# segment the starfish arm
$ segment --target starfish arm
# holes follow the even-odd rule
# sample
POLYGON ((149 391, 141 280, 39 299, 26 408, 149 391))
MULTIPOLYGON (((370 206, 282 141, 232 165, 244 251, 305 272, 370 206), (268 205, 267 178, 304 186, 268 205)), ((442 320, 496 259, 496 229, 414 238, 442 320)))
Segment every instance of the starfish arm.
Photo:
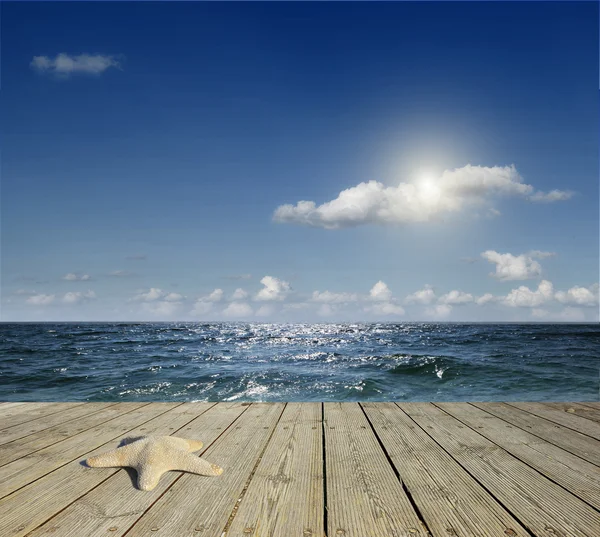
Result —
POLYGON ((112 450, 90 458, 86 459, 86 464, 91 467, 116 467, 123 466, 123 453, 121 452, 121 448, 112 450))
POLYGON ((215 464, 212 464, 205 460, 189 453, 178 453, 173 459, 174 469, 187 472, 208 476, 216 476, 222 473, 223 469, 215 464))
POLYGON ((150 491, 154 489, 158 484, 162 475, 165 473, 165 469, 150 465, 146 465, 142 464, 137 468, 138 476, 138 489, 145 491, 150 491))
POLYGON ((192 452, 199 451, 203 446, 204 445, 202 441, 186 439, 187 447, 188 451, 192 452))

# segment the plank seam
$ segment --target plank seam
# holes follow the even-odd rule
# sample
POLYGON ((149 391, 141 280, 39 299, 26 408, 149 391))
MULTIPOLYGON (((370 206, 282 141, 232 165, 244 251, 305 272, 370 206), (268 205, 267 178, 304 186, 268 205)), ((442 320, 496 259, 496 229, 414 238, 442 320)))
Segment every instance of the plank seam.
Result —
MULTIPOLYGON (((422 430, 436 444, 466 472, 480 487, 488 493, 490 497, 518 522, 525 531, 532 537, 536 537, 532 529, 527 525, 517 516, 502 502, 482 483, 465 467, 432 436, 417 422, 396 403, 397 408, 402 412, 422 430)), ((504 524, 495 514, 493 515, 504 524)))
MULTIPOLYGON (((509 402, 503 402, 507 405, 522 412, 525 412, 539 419, 545 420, 552 424, 556 425, 583 435, 596 441, 600 443, 600 439, 596 438, 578 430, 555 421, 549 418, 538 415, 531 411, 525 410, 514 405, 509 402)), ((576 416, 585 419, 587 419, 582 416, 576 416)), ((592 420, 588 420, 594 423, 596 423, 592 420)))
MULTIPOLYGON (((17 424, 11 425, 5 428, 5 429, 9 429, 15 427, 23 425, 30 422, 38 419, 43 418, 57 414, 61 412, 65 412, 67 410, 61 409, 63 410, 57 410, 41 416, 36 416, 32 418, 17 424)), ((71 408, 76 408, 87 403, 83 402, 79 402, 81 403, 75 405, 71 408)), ((60 404, 60 402, 56 402, 56 404, 60 404)), ((54 404, 54 402, 50 403, 47 404, 54 404)))
MULTIPOLYGON (((577 498, 581 501, 587 504, 596 511, 600 512, 598 508, 590 504, 583 498, 581 498, 575 494, 565 486, 559 483, 527 462, 496 443, 496 442, 485 436, 458 417, 450 413, 433 402, 432 403, 435 407, 444 412, 461 423, 493 444, 533 470, 550 481, 563 489, 573 496, 577 498)), ((541 458, 545 455, 538 451, 532 445, 531 448, 539 453, 541 458)), ((560 449, 561 448, 544 440, 543 441, 560 449)), ((590 462, 583 459, 581 459, 585 462, 590 462)), ((563 449, 567 453, 571 453, 563 449)), ((568 466, 564 465, 565 466, 570 469, 568 466)), ((479 409, 478 407, 473 407, 479 409)))
MULTIPOLYGON (((0 439, 0 445, 5 446, 13 442, 18 441, 25 439, 29 436, 43 432, 54 427, 58 427, 75 420, 90 416, 103 411, 118 404, 118 402, 113 402, 108 404, 104 407, 86 414, 79 416, 67 419, 68 420, 47 427, 38 431, 32 432, 25 435, 3 443, 0 439)), ((15 426, 12 426, 1 430, 4 432, 15 426)), ((42 419, 48 416, 44 416, 36 419, 42 419)))
MULTIPOLYGON (((534 429, 525 429, 522 427, 506 420, 504 420, 512 426, 529 433, 535 436, 543 441, 547 442, 571 454, 580 458, 586 462, 594 465, 600 467, 600 465, 588 460, 574 452, 564 447, 559 445, 552 441, 544 438, 534 433, 534 429)), ((499 419, 503 419, 493 413, 486 410, 472 403, 468 403, 471 404, 480 410, 482 410, 499 419)), ((574 431, 575 432, 592 439, 594 441, 600 443, 600 441, 592 437, 589 437, 578 431, 574 431)), ((516 407, 512 407, 510 404, 511 408, 525 412, 527 412, 516 407)), ((550 420, 550 423, 560 426, 560 424, 556 424, 550 420)), ((537 418, 544 419, 532 414, 531 415, 537 418)), ((564 428, 569 430, 573 430, 569 428, 564 428)))
MULTIPOLYGON (((126 537, 134 527, 146 514, 156 503, 160 501, 165 494, 172 488, 174 484, 180 480, 186 473, 182 472, 153 503, 146 509, 144 511, 136 521, 123 533, 121 537, 126 537)), ((249 405, 220 433, 215 439, 200 452, 198 456, 202 455, 224 434, 243 416, 250 406, 249 405)), ((186 424, 184 427, 188 425, 186 424)))
POLYGON ((410 491, 403 480, 394 464, 390 455, 386 449, 383 442, 377 433, 374 426, 361 403, 359 401, 359 406, 364 415, 388 462, 392 470, 397 478, 417 516, 422 527, 428 536, 434 535, 433 534, 426 523, 422 512, 415 501, 410 491))
MULTIPOLYGON (((46 476, 54 472, 80 458, 79 456, 75 458, 70 460, 48 472, 40 476, 26 484, 17 488, 4 496, 1 499, 7 498, 16 492, 36 482, 46 476)), ((133 427, 132 430, 137 428, 142 425, 164 414, 173 409, 169 409, 164 412, 155 416, 144 422, 133 427)), ((146 407, 152 403, 147 403, 146 405, 142 405, 125 413, 120 416, 122 416, 140 409, 146 407)), ((106 442, 97 448, 102 447, 115 439, 109 440, 111 441, 106 442)), ((172 408, 176 408, 181 405, 179 405, 172 408)))
POLYGON ((250 483, 267 448, 275 432, 288 403, 286 402, 283 406, 282 410, 263 448, 260 453, 256 462, 247 480, 239 497, 234 506, 227 522, 221 533, 223 537, 226 535, 235 517, 245 495, 250 483))
POLYGON ((324 404, 325 403, 321 402, 321 415, 322 437, 322 459, 323 493, 323 521, 324 537, 327 537, 328 533, 328 514, 327 491, 326 451, 325 432, 325 427, 324 404))

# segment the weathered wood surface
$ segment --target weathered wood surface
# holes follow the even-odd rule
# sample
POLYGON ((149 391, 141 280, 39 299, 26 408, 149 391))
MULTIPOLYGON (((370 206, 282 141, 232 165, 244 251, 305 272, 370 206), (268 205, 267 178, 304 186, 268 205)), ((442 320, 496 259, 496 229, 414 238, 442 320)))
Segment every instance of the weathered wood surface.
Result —
POLYGON ((504 420, 541 438, 592 463, 600 466, 600 441, 582 433, 550 421, 509 404, 501 403, 472 403, 476 406, 504 420))
POLYGON ((388 537, 506 537, 597 537, 600 533, 600 440, 595 436, 600 422, 600 404, 592 402, 564 403, 164 403, 5 403, 0 403, 0 534, 7 537, 177 536, 212 537, 388 537), (165 473, 154 492, 137 491, 135 471, 115 468, 86 468, 82 460, 116 447, 123 437, 148 434, 169 435, 200 439, 206 444, 198 455, 225 468, 222 476, 208 477, 176 472, 165 473))

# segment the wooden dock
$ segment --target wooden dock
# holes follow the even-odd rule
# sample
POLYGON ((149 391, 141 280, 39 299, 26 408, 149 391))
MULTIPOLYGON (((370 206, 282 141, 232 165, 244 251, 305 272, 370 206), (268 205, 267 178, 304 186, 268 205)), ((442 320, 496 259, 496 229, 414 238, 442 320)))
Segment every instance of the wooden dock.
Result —
POLYGON ((0 534, 4 537, 166 536, 171 537, 325 537, 467 537, 600 537, 600 402, 572 403, 41 403, 0 403, 0 534), (84 467, 83 459, 116 447, 123 437, 149 434, 179 436, 203 440, 205 447, 199 455, 225 468, 221 477, 206 477, 178 472, 167 472, 153 492, 136 490, 134 470, 84 467))

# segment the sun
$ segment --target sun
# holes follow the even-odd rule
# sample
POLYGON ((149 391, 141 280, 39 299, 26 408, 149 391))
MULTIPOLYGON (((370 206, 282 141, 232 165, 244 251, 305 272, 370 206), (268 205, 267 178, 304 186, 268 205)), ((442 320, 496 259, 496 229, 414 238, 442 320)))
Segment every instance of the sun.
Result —
POLYGON ((418 194, 422 201, 427 204, 435 204, 439 201, 440 197, 440 188, 437 181, 430 175, 424 175, 416 183, 418 194))

